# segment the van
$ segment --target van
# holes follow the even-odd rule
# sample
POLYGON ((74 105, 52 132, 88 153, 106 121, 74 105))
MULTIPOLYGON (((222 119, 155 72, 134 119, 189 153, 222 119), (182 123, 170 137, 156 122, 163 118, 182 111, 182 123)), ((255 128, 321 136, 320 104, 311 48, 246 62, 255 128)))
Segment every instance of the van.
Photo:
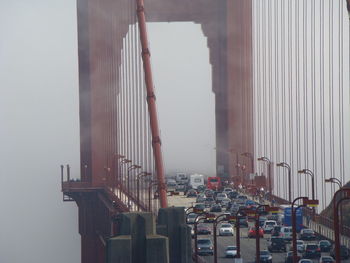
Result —
POLYGON ((204 185, 204 176, 200 174, 192 174, 191 176, 190 174, 190 179, 189 184, 192 188, 193 189, 197 189, 198 187, 199 186, 204 185))
POLYGON ((292 227, 281 227, 280 234, 280 238, 281 236, 284 240, 288 241, 291 241, 292 239, 292 227))
POLYGON ((277 222, 274 220, 266 220, 263 225, 264 232, 267 233, 271 233, 275 225, 276 226, 277 226, 277 222))

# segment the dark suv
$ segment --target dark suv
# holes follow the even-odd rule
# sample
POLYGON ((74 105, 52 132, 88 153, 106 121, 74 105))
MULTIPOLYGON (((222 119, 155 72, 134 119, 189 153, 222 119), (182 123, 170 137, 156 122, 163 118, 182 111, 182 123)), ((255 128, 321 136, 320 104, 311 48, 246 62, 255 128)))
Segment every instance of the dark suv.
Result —
POLYGON ((286 246, 285 242, 283 238, 275 237, 271 237, 270 241, 268 245, 268 250, 271 252, 278 252, 283 251, 281 252, 286 252, 286 246))
POLYGON ((319 244, 312 244, 308 243, 310 244, 306 244, 304 253, 303 254, 303 258, 319 258, 321 255, 321 251, 318 245, 319 244))

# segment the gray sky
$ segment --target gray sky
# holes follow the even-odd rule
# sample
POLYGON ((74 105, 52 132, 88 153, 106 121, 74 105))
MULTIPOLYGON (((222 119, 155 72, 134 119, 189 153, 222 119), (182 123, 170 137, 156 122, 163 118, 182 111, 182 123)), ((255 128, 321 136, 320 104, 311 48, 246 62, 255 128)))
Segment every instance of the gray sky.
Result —
MULTIPOLYGON (((0 0, 0 128, 0 205, 1 209, 0 224, 0 263, 35 263, 42 262, 59 263, 63 262, 72 263, 80 262, 80 238, 78 234, 77 214, 78 210, 75 203, 63 203, 60 188, 59 164, 71 164, 73 173, 77 176, 79 164, 78 74, 77 62, 76 8, 74 0, 45 0, 22 1, 0 0)), ((170 172, 179 171, 209 173, 215 171, 214 133, 214 108, 207 45, 199 26, 191 23, 171 24, 172 31, 168 30, 169 24, 153 25, 149 27, 161 126, 166 167, 170 172), (168 52, 174 49, 169 46, 177 33, 176 43, 181 53, 168 52), (194 65, 188 61, 197 61, 194 65)))

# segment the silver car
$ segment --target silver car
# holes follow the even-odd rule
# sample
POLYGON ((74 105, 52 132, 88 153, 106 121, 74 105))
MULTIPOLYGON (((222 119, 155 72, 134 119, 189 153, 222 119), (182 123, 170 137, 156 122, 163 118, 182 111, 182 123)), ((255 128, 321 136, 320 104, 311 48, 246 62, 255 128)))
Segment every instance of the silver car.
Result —
POLYGON ((235 246, 227 246, 225 252, 225 257, 230 258, 232 258, 236 256, 237 254, 237 247, 235 246))
POLYGON ((214 253, 212 241, 209 239, 201 239, 197 240, 198 251, 198 255, 213 255, 214 253))

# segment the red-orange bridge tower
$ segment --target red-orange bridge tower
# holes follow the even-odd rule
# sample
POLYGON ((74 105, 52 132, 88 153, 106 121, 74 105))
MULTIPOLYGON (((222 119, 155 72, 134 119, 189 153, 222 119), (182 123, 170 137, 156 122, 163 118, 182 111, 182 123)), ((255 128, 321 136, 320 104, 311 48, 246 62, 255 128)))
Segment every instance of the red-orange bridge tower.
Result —
POLYGON ((77 0, 78 22, 80 115, 81 159, 81 176, 75 180, 68 169, 62 168, 62 186, 65 200, 74 200, 79 208, 79 232, 81 236, 82 262, 87 263, 103 262, 105 255, 105 238, 111 236, 118 226, 112 220, 117 213, 133 210, 148 211, 156 211, 159 205, 166 206, 162 168, 160 148, 161 142, 154 127, 156 120, 152 104, 155 100, 149 64, 149 51, 147 45, 147 35, 144 31, 143 14, 146 14, 147 21, 158 22, 192 21, 200 24, 207 39, 212 69, 212 87, 215 97, 217 160, 218 174, 223 177, 233 174, 237 155, 244 152, 253 152, 252 67, 252 9, 250 0, 224 0, 220 1, 204 0, 145 0, 144 9, 142 1, 110 0, 77 0), (159 199, 154 199, 154 195, 160 195, 159 199))

